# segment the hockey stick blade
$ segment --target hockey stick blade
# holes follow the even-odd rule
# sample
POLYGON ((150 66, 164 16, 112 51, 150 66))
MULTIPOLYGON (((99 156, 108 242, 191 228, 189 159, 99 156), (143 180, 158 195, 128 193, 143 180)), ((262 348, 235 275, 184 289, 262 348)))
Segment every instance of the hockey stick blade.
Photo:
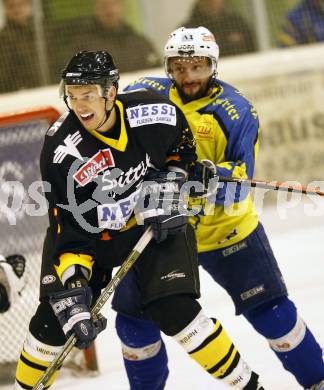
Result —
MULTIPOLYGON (((97 316, 104 305, 113 293, 123 278, 139 257, 153 237, 153 233, 151 227, 148 227, 143 234, 128 256, 122 264, 112 279, 104 289, 91 310, 91 314, 94 318, 97 316)), ((44 373, 32 389, 35 390, 43 390, 48 382, 51 378, 56 370, 60 367, 76 343, 76 339, 75 335, 71 335, 56 357, 50 364, 44 373)))

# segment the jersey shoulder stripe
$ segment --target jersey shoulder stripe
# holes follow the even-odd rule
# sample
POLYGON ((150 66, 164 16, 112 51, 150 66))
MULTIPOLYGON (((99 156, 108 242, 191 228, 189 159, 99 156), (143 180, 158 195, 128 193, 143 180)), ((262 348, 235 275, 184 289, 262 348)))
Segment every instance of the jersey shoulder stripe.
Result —
POLYGON ((173 83, 172 82, 169 78, 149 77, 143 77, 139 79, 130 84, 126 87, 125 87, 124 91, 130 91, 138 89, 143 89, 156 91, 159 95, 163 95, 167 97, 169 97, 169 93, 170 89, 171 88, 173 83))
POLYGON ((169 101, 168 97, 161 94, 154 90, 140 87, 138 87, 131 90, 126 90, 122 93, 117 95, 117 99, 121 101, 125 108, 141 104, 152 103, 162 103, 167 102, 173 104, 169 101))
POLYGON ((49 128, 46 133, 47 136, 52 136, 58 131, 65 120, 66 119, 70 112, 68 111, 67 111, 61 115, 49 128))

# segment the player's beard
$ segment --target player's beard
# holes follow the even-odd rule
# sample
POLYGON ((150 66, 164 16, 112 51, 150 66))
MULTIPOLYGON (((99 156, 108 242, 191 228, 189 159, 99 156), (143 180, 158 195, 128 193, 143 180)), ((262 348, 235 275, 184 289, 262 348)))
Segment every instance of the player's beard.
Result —
POLYGON ((199 99, 208 95, 208 92, 210 88, 209 83, 210 82, 204 82, 204 83, 194 81, 196 82, 188 83, 185 84, 189 84, 201 84, 200 85, 199 89, 195 92, 191 94, 186 93, 184 90, 184 84, 179 84, 175 82, 175 86, 183 102, 186 103, 199 99))

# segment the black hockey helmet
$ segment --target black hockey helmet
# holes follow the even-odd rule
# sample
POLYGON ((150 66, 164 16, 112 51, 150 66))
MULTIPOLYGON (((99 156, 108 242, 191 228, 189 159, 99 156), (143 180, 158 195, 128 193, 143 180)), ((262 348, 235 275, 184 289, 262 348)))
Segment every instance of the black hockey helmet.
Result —
POLYGON ((103 50, 101 51, 82 51, 73 56, 65 68, 62 73, 62 79, 60 89, 60 94, 65 97, 65 85, 78 85, 97 84, 101 86, 102 90, 102 94, 104 97, 110 86, 114 86, 118 89, 119 72, 111 56, 107 51, 103 50))

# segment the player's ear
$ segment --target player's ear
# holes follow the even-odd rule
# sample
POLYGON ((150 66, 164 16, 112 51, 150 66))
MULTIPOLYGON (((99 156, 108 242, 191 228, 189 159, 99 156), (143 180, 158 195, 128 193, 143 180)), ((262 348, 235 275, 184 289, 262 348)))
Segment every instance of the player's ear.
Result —
POLYGON ((108 100, 110 100, 114 101, 116 97, 117 93, 117 90, 115 86, 111 86, 107 92, 107 96, 108 100))

